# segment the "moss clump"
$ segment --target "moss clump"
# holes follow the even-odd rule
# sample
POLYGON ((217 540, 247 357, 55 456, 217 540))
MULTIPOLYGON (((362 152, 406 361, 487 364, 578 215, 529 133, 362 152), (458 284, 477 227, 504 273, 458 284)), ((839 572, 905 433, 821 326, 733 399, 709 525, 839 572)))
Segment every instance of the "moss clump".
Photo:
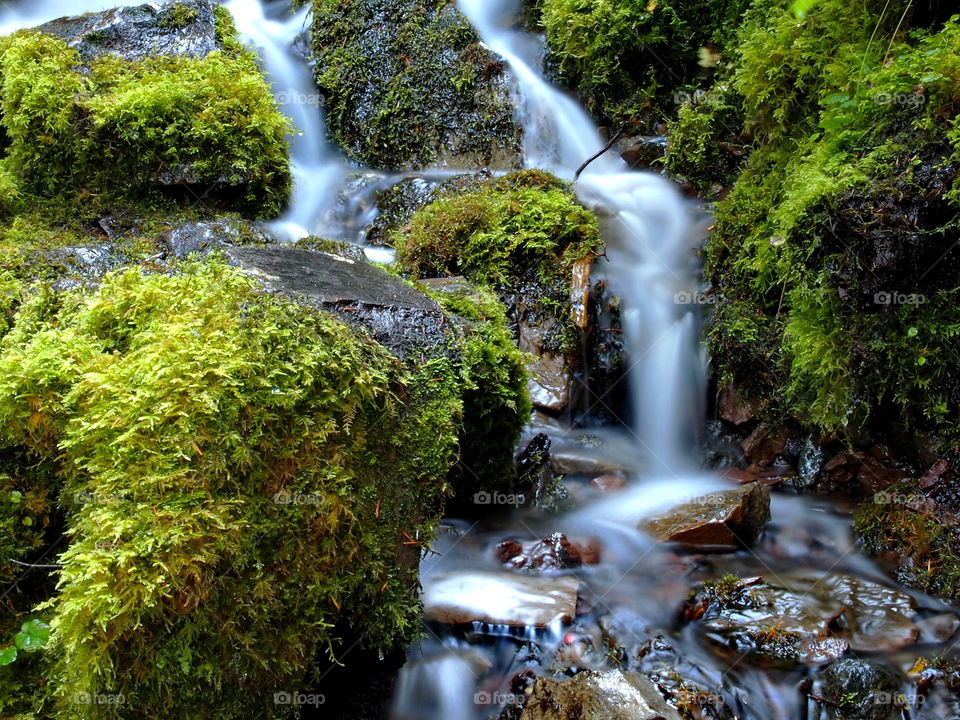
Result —
POLYGON ((599 117, 620 122, 643 117, 653 108, 659 117, 674 115, 674 93, 681 90, 692 91, 713 74, 711 67, 721 59, 715 56, 724 50, 742 15, 750 4, 749 0, 679 2, 672 0, 541 0, 538 4, 551 58, 560 76, 578 89, 589 110, 599 117))
POLYGON ((138 268, 108 275, 96 290, 38 294, 20 306, 13 326, 0 341, 0 498, 0 541, 7 559, 50 551, 63 540, 62 507, 69 537, 56 590, 38 585, 26 610, 40 599, 54 629, 44 674, 58 718, 141 717, 145 706, 159 716, 202 718, 274 717, 289 708, 272 706, 273 693, 303 689, 319 652, 335 653, 341 631, 354 633, 375 649, 408 642, 419 627, 419 609, 413 592, 420 549, 428 542, 448 491, 461 475, 487 488, 504 482, 520 427, 529 413, 522 356, 513 344, 502 307, 489 292, 437 293, 452 313, 448 347, 422 349, 405 365, 381 346, 328 315, 260 290, 256 282, 218 260, 187 263, 171 274, 151 275, 138 268), (124 696, 124 703, 100 707, 75 703, 77 696, 124 696))
POLYGON ((410 223, 394 235, 398 263, 419 278, 463 275, 474 282, 494 289, 501 298, 510 298, 516 323, 528 318, 533 325, 548 317, 562 319, 549 350, 559 352, 573 347, 575 335, 569 315, 569 299, 572 265, 579 260, 594 257, 603 251, 596 216, 578 203, 566 183, 540 171, 524 171, 479 184, 476 188, 442 197, 418 211, 410 223))
MULTIPOLYGON (((960 387, 947 367, 958 354, 957 268, 954 243, 958 229, 956 160, 960 139, 951 121, 960 100, 960 26, 955 18, 933 28, 911 27, 908 3, 868 3, 855 7, 831 0, 821 0, 802 21, 789 12, 787 2, 756 3, 740 35, 737 60, 718 90, 743 108, 755 147, 728 197, 718 203, 716 228, 707 248, 707 270, 722 299, 709 327, 711 348, 721 378, 739 380, 754 396, 768 398, 771 415, 796 417, 810 427, 860 439, 891 434, 891 417, 897 418, 894 433, 905 436, 917 430, 939 432, 945 450, 955 445, 960 387)), ((694 142, 673 143, 668 165, 694 175, 710 172, 710 157, 694 142)))
POLYGON ((328 123, 333 137, 352 158, 372 166, 390 168, 428 165, 444 161, 481 167, 518 154, 518 141, 507 91, 501 77, 504 67, 499 59, 483 47, 469 23, 448 0, 386 0, 313 0, 313 45, 317 60, 316 80, 325 99, 328 123))
MULTIPOLYGON (((195 185, 215 190, 214 197, 230 196, 230 201, 257 217, 276 215, 286 200, 290 182, 286 142, 287 120, 280 114, 252 55, 234 43, 201 59, 159 56, 132 63, 111 54, 93 61, 87 74, 80 73, 78 53, 56 38, 31 31, 22 31, 0 40, 0 102, 3 112, 2 123, 10 142, 3 170, 21 181, 28 190, 48 196, 90 193, 121 199, 141 198, 156 192, 157 185, 195 185)), ((8 183, 0 183, 0 200, 9 200, 8 183)), ((217 26, 228 32, 222 20, 217 26)))
POLYGON ((862 503, 857 510, 854 521, 854 529, 868 552, 875 554, 894 552, 900 561, 896 571, 898 581, 928 593, 954 600, 960 598, 960 529, 935 503, 908 481, 893 486, 862 503))
POLYGON ((183 717, 261 717, 269 708, 251 704, 250 697, 272 699, 272 692, 299 688, 316 652, 335 641, 330 628, 337 622, 351 623, 376 647, 407 641, 417 627, 418 607, 410 592, 416 567, 398 563, 398 548, 428 539, 456 452, 463 404, 454 392, 462 377, 429 364, 414 373, 382 349, 329 317, 255 290, 253 282, 226 265, 187 265, 182 274, 149 276, 135 269, 108 277, 96 292, 27 303, 0 346, 0 449, 27 455, 48 468, 45 491, 68 508, 70 545, 64 554, 58 592, 49 603, 54 631, 50 678, 60 700, 59 717, 85 717, 90 708, 70 702, 76 693, 125 695, 123 707, 99 708, 105 716, 139 717, 143 708, 183 717), (93 498, 80 506, 67 501, 78 495, 93 498))
POLYGON ((461 435, 459 461, 454 482, 459 496, 466 498, 478 491, 513 491, 516 472, 513 461, 513 453, 532 409, 526 386, 525 356, 518 349, 508 325, 505 308, 493 293, 488 290, 460 286, 429 292, 446 310, 454 315, 464 324, 463 337, 460 343, 460 386, 463 394, 462 411, 468 430, 461 435))

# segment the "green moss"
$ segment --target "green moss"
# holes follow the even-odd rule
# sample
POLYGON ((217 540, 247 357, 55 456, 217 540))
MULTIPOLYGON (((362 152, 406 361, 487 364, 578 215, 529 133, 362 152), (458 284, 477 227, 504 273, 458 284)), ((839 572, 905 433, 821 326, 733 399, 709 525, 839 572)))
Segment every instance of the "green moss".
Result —
POLYGON ((455 156, 469 156, 479 168, 517 152, 517 138, 507 93, 499 79, 504 67, 500 61, 481 45, 469 22, 446 0, 372 2, 368 0, 313 0, 312 38, 317 61, 316 81, 324 97, 327 120, 332 135, 350 157, 372 166, 390 168, 428 165, 455 156))
POLYGON ((199 18, 199 13, 196 8, 179 2, 175 2, 166 7, 163 12, 159 21, 160 27, 175 29, 182 29, 187 27, 199 18))
POLYGON ((465 324, 460 354, 460 381, 463 392, 463 413, 466 430, 461 434, 459 463, 455 483, 460 497, 467 497, 478 491, 513 490, 516 478, 513 457, 523 427, 530 417, 531 405, 527 390, 526 358, 517 348, 508 324, 504 307, 492 292, 476 288, 457 287, 429 293, 465 324))
POLYGON ((286 200, 290 182, 285 135, 289 126, 278 110, 252 55, 233 46, 200 59, 184 57, 154 57, 131 63, 110 54, 91 63, 88 75, 78 72, 79 56, 61 40, 24 30, 4 39, 0 45, 2 122, 10 139, 6 169, 24 182, 28 189, 46 195, 72 195, 82 191, 117 198, 139 198, 154 192, 158 181, 214 187, 217 196, 233 193, 236 205, 261 218, 277 214, 286 200))
POLYGON ((514 305, 516 323, 527 317, 536 323, 549 317, 561 320, 553 344, 556 352, 569 350, 576 342, 569 311, 570 274, 573 263, 603 252, 596 216, 578 203, 566 184, 554 177, 538 171, 522 171, 481 184, 473 189, 444 196, 418 211, 409 224, 394 235, 398 263, 419 278, 463 275, 473 282, 492 288, 502 297, 524 298, 514 305))
MULTIPOLYGON (((824 0, 801 22, 788 12, 786 3, 756 3, 741 34, 737 62, 715 99, 734 89, 756 143, 729 196, 716 205, 717 222, 707 250, 708 273, 723 299, 708 328, 718 374, 736 380, 770 401, 767 411, 776 416, 792 415, 811 427, 852 437, 889 436, 893 417, 900 432, 936 430, 947 448, 958 438, 956 410, 960 392, 943 359, 957 356, 956 265, 950 253, 958 227, 955 201, 957 144, 951 120, 960 96, 960 74, 955 60, 960 34, 956 19, 933 31, 909 27, 907 6, 872 2, 856 7, 824 0)), ((680 125, 679 155, 667 163, 697 176, 710 145, 697 146, 694 129, 712 130, 705 118, 688 117, 680 125)))
POLYGON ((954 524, 944 522, 939 511, 931 509, 924 494, 918 491, 914 483, 908 481, 894 485, 860 505, 855 515, 854 528, 867 551, 874 554, 893 552, 901 559, 896 573, 899 581, 925 592, 955 600, 960 597, 960 531, 954 524))
POLYGON ((93 296, 69 295, 56 313, 27 308, 1 347, 0 425, 3 445, 58 462, 62 499, 86 494, 96 500, 70 509, 71 547, 63 554, 59 593, 52 599, 55 662, 51 672, 62 700, 61 717, 80 717, 85 711, 69 701, 76 692, 126 695, 120 718, 147 706, 188 717, 251 717, 248 694, 297 687, 316 650, 333 640, 328 629, 343 617, 362 625, 370 643, 386 646, 407 640, 416 627, 417 607, 410 594, 411 571, 398 567, 396 553, 405 536, 427 538, 446 474, 437 471, 456 451, 456 423, 448 416, 445 432, 417 436, 416 451, 435 461, 411 463, 400 443, 422 419, 399 401, 407 371, 385 352, 329 318, 258 292, 239 272, 216 264, 188 267, 182 276, 147 276, 134 269, 109 278, 93 296))
POLYGON ((429 540, 451 486, 502 487, 510 481, 512 451, 529 411, 523 357, 513 344, 502 306, 489 292, 436 293, 451 313, 450 348, 423 348, 408 365, 332 317, 268 293, 239 271, 217 260, 185 264, 174 274, 152 275, 136 268, 108 275, 94 292, 38 293, 19 307, 14 325, 0 341, 0 540, 6 558, 29 557, 63 542, 57 502, 66 515, 68 541, 57 588, 36 587, 29 604, 46 597, 54 636, 43 667, 60 718, 141 717, 143 706, 157 714, 191 718, 271 717, 287 709, 270 705, 274 692, 301 690, 318 653, 337 651, 338 629, 349 628, 368 645, 388 649, 409 641, 419 628, 419 608, 413 592, 420 550, 429 540), (125 696, 123 705, 95 707, 74 703, 77 694, 125 696))
POLYGON ((594 115, 619 122, 638 119, 652 108, 659 117, 673 116, 675 91, 688 86, 697 87, 714 72, 708 67, 718 60, 706 58, 723 51, 743 12, 750 4, 748 0, 679 2, 671 0, 542 0, 538 3, 551 57, 561 77, 575 86, 594 115))

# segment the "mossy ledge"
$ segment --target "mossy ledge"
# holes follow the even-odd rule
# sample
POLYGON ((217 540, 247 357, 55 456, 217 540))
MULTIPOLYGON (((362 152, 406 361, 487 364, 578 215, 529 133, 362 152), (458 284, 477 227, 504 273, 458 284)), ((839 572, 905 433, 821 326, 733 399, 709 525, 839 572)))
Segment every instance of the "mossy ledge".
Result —
POLYGON ((551 328, 545 340, 545 349, 560 355, 574 353, 581 340, 570 313, 571 274, 574 263, 592 260, 604 252, 596 216, 576 200, 567 183, 549 174, 533 170, 508 174, 440 197, 417 212, 411 221, 393 235, 398 264, 417 278, 463 276, 476 283, 493 289, 509 306, 512 324, 547 325, 551 328))

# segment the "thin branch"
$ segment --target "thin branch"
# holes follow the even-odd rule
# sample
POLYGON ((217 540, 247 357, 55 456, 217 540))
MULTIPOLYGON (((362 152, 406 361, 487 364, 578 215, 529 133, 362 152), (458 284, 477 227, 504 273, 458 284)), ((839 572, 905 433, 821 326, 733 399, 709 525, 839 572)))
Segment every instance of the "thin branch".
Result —
POLYGON ((578 169, 575 174, 575 181, 578 180, 583 171, 592 163, 613 147, 613 146, 625 132, 628 125, 624 124, 602 149, 586 160, 578 169))
POLYGON ((10 560, 11 563, 21 566, 29 568, 38 569, 62 569, 64 566, 60 564, 35 564, 27 563, 16 560, 10 560))

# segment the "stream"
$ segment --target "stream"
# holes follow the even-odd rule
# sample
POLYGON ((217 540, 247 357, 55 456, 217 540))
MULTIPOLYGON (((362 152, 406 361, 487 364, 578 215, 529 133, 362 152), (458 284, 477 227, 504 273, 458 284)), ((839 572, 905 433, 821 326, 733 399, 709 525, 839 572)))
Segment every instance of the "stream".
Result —
MULTIPOLYGON (((672 182, 655 174, 630 171, 614 152, 605 154, 589 165, 573 186, 581 200, 601 217, 608 249, 596 270, 622 302, 623 331, 628 355, 631 416, 614 426, 573 428, 547 416, 536 417, 526 437, 544 431, 556 447, 598 472, 569 473, 564 480, 577 508, 562 514, 495 504, 479 522, 448 518, 420 565, 427 616, 424 638, 410 649, 396 683, 390 713, 393 720, 476 720, 496 716, 539 676, 569 677, 573 668, 609 672, 620 668, 644 673, 703 717, 781 720, 828 717, 805 693, 816 670, 840 655, 877 658, 904 672, 916 656, 953 653, 953 646, 923 629, 956 613, 948 604, 895 585, 880 565, 860 552, 850 530, 849 509, 842 502, 787 492, 772 493, 771 521, 754 547, 735 551, 690 551, 659 543, 637 528, 644 519, 733 486, 729 480, 701 469, 706 420, 706 356, 700 340, 702 307, 681 299, 699 294, 699 252, 708 220, 702 208, 683 198, 672 182), (739 578, 761 578, 767 604, 749 604, 725 615, 681 618, 682 609, 693 588, 731 573, 739 578), (803 643, 797 652, 758 652, 752 637, 761 626, 788 627, 803 643), (503 561, 505 543, 526 548, 537 543, 550 561, 533 570, 503 561), (617 492, 598 492, 589 481, 604 472, 625 478, 627 487, 617 492), (575 544, 580 562, 564 563, 558 548, 568 541, 575 544)), ((412 176, 439 180, 455 172, 396 173, 354 166, 328 141, 320 99, 302 50, 309 22, 305 10, 294 13, 288 0, 227 0, 239 30, 260 55, 278 101, 297 129, 290 139, 295 185, 287 211, 268 226, 281 242, 316 234, 358 243, 373 262, 391 262, 391 249, 366 244, 365 231, 376 217, 376 193, 412 176)), ((544 79, 541 39, 516 29, 514 0, 457 0, 487 46, 505 60, 513 78, 517 116, 524 129, 525 164, 573 180, 576 169, 605 145, 605 139, 575 98, 544 79)), ((141 3, 112 0, 24 0, 0 8, 0 34, 66 15, 141 3)), ((956 718, 952 704, 910 702, 910 682, 904 680, 901 718, 956 718)))

